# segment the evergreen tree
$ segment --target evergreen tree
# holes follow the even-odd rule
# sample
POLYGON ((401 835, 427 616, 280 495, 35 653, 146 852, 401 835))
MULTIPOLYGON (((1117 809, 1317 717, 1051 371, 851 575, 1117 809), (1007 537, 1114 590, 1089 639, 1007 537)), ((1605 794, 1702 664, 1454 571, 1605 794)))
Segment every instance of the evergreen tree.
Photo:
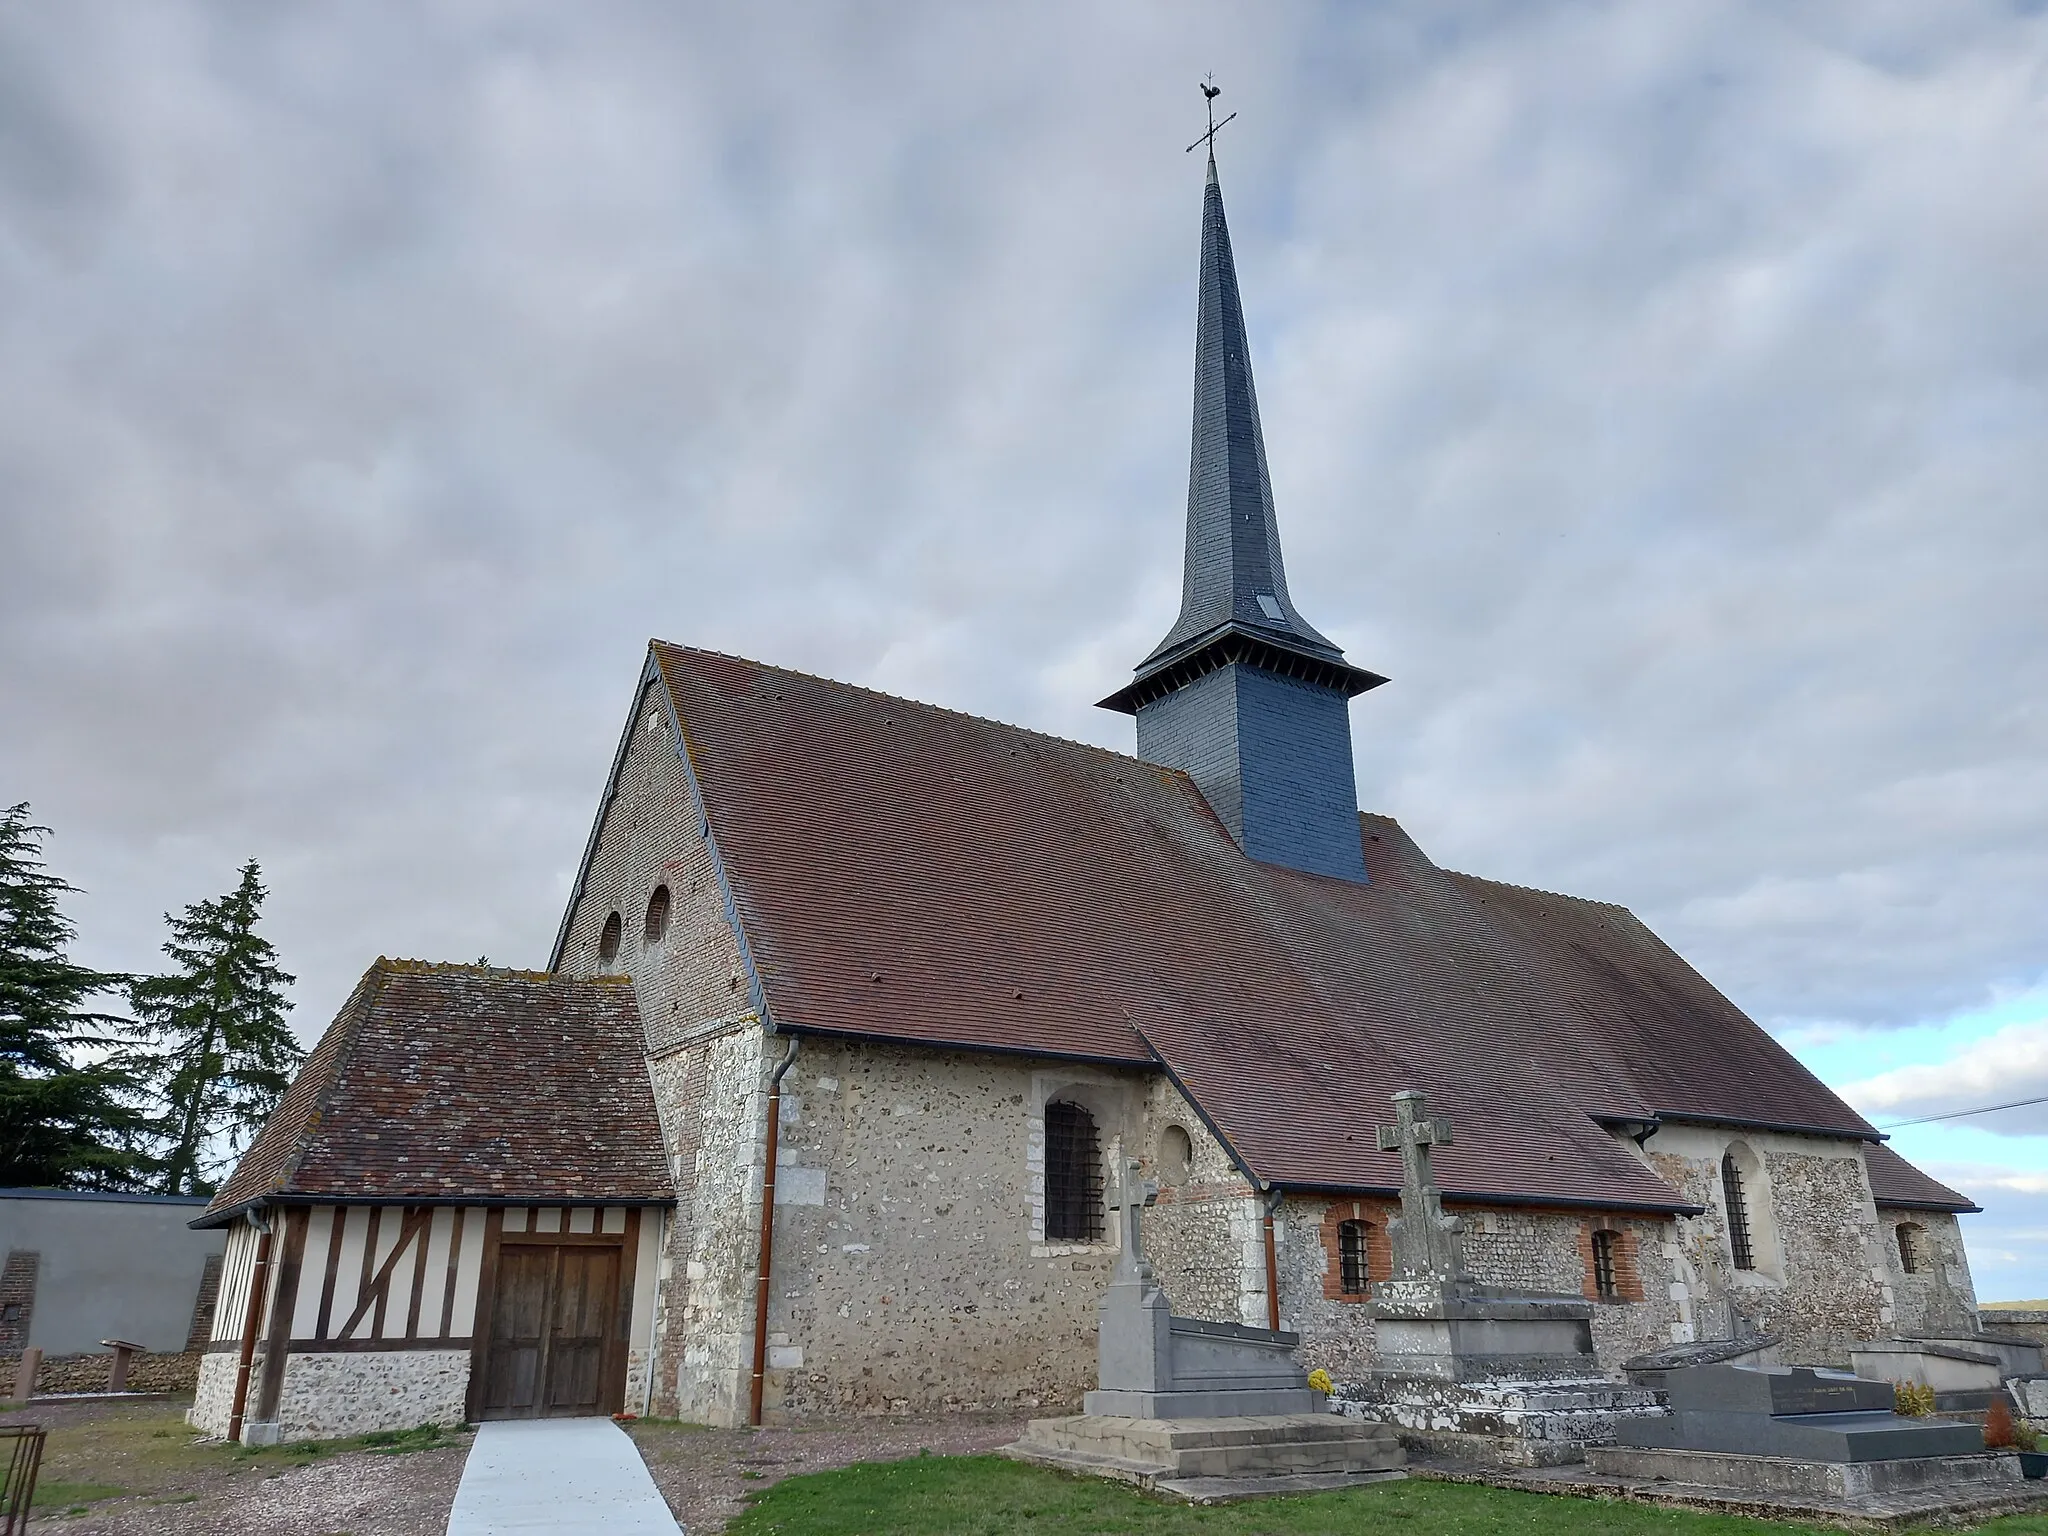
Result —
POLYGON ((126 1021, 85 1006, 95 995, 124 987, 131 978, 74 965, 65 952, 76 931, 60 910, 59 898, 76 889, 48 872, 40 854, 48 829, 31 823, 26 802, 0 812, 0 1185, 134 1188, 151 1166, 141 1144, 147 1121, 135 1106, 140 1090, 117 1049, 126 1021))
POLYGON ((211 1194, 215 1176, 231 1166, 283 1094, 304 1055, 285 1022, 290 1007, 283 992, 296 979, 280 970, 273 946, 254 931, 266 893, 256 861, 245 864, 236 890, 220 898, 187 906, 182 917, 166 915, 172 937, 162 948, 176 967, 166 974, 135 981, 130 993, 164 1113, 157 1126, 163 1146, 161 1189, 172 1194, 211 1194))

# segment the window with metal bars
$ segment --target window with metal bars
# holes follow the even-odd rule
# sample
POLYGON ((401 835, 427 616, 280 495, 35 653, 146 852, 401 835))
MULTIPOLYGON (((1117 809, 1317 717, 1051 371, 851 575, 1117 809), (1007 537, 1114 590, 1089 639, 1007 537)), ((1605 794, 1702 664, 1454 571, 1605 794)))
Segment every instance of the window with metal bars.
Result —
POLYGON ((1591 1246, 1594 1286, 1597 1297, 1602 1300, 1611 1301, 1620 1299, 1615 1262, 1619 1234, 1611 1230, 1594 1230, 1591 1235, 1591 1246))
POLYGON ((1722 1158, 1721 1171, 1726 1209, 1731 1256, 1735 1267, 1740 1270, 1753 1270, 1755 1266, 1746 1200, 1741 1175, 1732 1152, 1722 1158))
POLYGON ((1914 1223, 1903 1223, 1896 1230, 1902 1270, 1907 1274, 1915 1274, 1921 1270, 1923 1228, 1914 1223))
POLYGON ((1101 1161, 1097 1128, 1091 1114, 1083 1106, 1065 1101, 1048 1102, 1045 1111, 1045 1238, 1050 1241, 1082 1242, 1100 1240, 1103 1230, 1101 1161))
POLYGON ((1340 1288, 1344 1294, 1363 1294, 1370 1288, 1369 1243, 1371 1224, 1362 1220, 1346 1220, 1339 1223, 1340 1288))

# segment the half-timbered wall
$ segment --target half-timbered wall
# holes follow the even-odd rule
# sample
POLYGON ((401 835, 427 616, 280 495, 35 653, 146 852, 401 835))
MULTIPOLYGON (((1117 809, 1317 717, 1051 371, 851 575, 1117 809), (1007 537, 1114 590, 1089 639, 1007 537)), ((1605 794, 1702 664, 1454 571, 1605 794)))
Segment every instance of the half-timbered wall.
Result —
MULTIPOLYGON (((623 1404, 644 1413, 664 1215, 660 1208, 388 1206, 296 1206, 269 1212, 274 1234, 268 1298, 258 1321, 258 1347, 249 1385, 246 1420, 284 1439, 331 1437, 434 1423, 459 1423, 474 1416, 471 1387, 489 1321, 488 1290, 496 1247, 503 1240, 616 1241, 622 1251, 622 1298, 631 1311, 623 1369, 623 1404)), ((227 1433, 258 1234, 246 1221, 231 1230, 222 1273, 221 1299, 190 1422, 217 1435, 227 1433)))

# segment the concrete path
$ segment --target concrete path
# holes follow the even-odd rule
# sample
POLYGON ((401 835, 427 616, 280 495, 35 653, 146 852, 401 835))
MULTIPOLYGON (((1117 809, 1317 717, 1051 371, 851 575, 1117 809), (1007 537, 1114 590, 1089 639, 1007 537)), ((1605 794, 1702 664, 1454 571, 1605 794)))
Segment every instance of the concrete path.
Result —
POLYGON ((678 1536, 679 1529, 630 1436, 607 1418, 493 1422, 480 1425, 466 1461, 447 1527, 450 1536, 678 1536))

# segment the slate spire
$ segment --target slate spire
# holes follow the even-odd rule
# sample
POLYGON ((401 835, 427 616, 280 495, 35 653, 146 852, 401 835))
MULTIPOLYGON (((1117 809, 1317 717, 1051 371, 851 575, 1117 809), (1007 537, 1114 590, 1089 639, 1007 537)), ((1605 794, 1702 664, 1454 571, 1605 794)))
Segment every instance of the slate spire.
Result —
POLYGON ((1189 771, 1242 848, 1253 858, 1363 880, 1346 706, 1348 699, 1386 680, 1346 662, 1341 651, 1299 615, 1287 588, 1238 284, 1214 155, 1212 130, 1205 185, 1198 299, 1194 401, 1182 607, 1176 623, 1136 670, 1133 681, 1100 705, 1137 716, 1140 756, 1189 771))

